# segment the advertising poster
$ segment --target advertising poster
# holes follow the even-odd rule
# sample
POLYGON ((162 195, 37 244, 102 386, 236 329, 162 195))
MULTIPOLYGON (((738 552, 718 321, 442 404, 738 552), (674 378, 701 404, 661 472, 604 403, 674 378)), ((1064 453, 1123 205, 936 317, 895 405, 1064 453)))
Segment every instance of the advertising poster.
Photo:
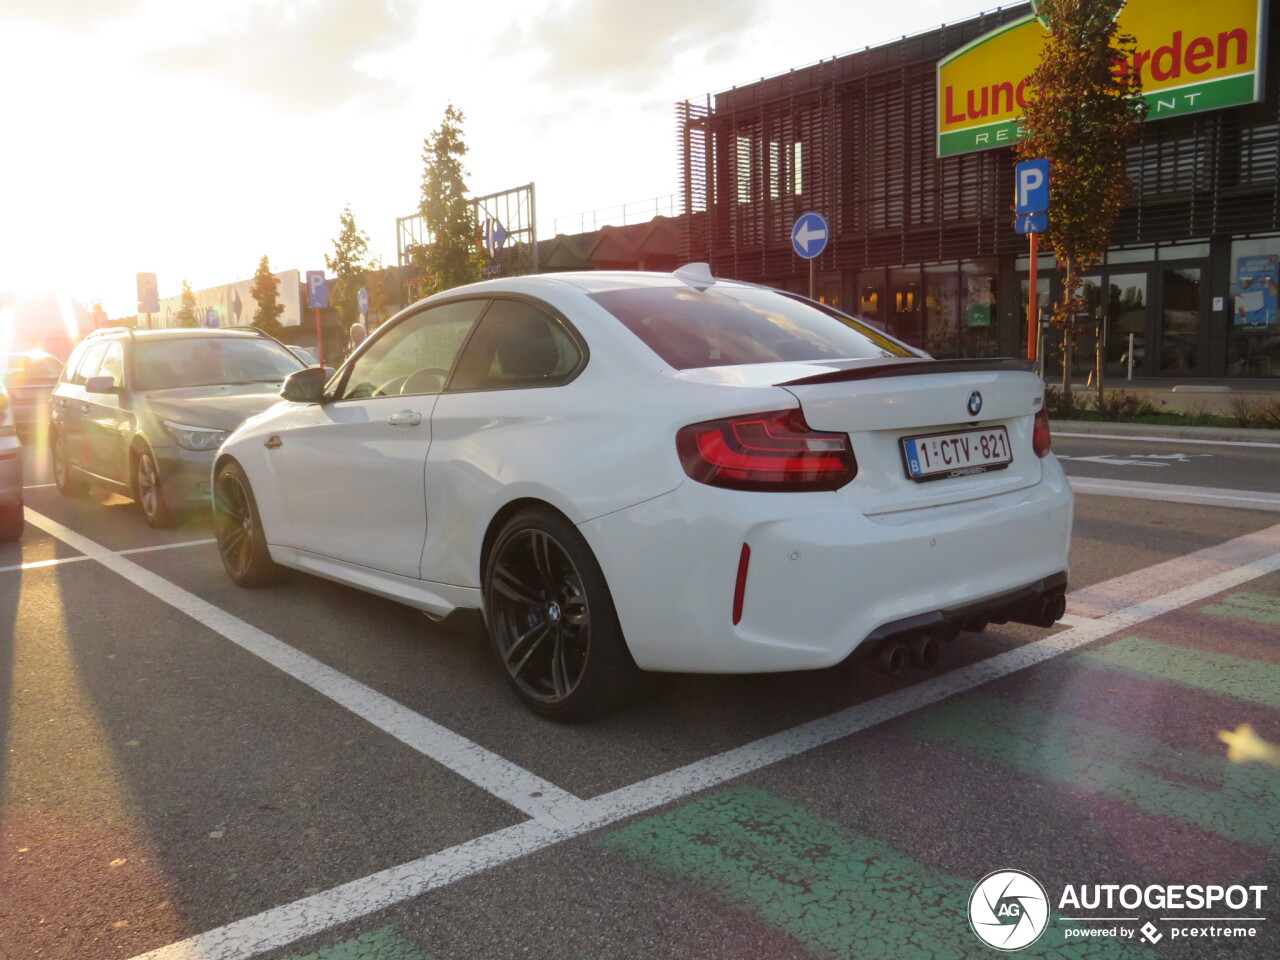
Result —
POLYGON ((1280 282, 1280 255, 1267 255, 1238 257, 1236 275, 1237 291, 1234 304, 1234 322, 1237 329, 1256 330, 1277 325, 1277 287, 1280 282))
POLYGON ((991 292, 992 278, 988 276, 972 276, 967 278, 968 284, 966 308, 966 323, 969 328, 987 327, 991 326, 991 305, 994 299, 991 292))

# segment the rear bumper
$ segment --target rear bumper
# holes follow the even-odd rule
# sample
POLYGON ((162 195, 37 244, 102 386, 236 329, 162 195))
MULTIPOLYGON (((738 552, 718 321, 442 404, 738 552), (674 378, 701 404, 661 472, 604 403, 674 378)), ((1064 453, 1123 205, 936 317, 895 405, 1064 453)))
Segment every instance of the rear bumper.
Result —
POLYGON ((16 437, 0 436, 0 505, 6 506, 22 501, 23 489, 23 448, 16 437))
POLYGON ((690 481, 665 496, 581 525, 611 585, 623 630, 636 662, 644 669, 687 672, 744 673, 824 668, 872 649, 889 636, 967 620, 1020 619, 1034 611, 1026 603, 1065 588, 1073 499, 1059 465, 1049 458, 1038 483, 1019 490, 957 504, 868 517, 851 508, 839 494, 753 494, 713 489, 690 481), (740 623, 733 624, 733 598, 744 543, 750 548, 740 623))

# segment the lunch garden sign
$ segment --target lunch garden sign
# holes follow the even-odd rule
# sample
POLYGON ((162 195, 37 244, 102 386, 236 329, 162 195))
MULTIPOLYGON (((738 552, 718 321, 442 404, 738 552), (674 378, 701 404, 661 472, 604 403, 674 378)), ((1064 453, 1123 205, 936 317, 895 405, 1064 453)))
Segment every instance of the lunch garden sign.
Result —
MULTIPOLYGON (((1265 47, 1265 0, 1127 0, 1117 17, 1120 29, 1136 38, 1134 57, 1117 69, 1140 71, 1150 121, 1258 101, 1263 98, 1265 47)), ((1045 26, 1035 12, 983 35, 939 61, 937 68, 937 154, 944 157, 1011 145, 1023 136, 1020 121, 1026 100, 1026 79, 1038 65, 1046 37, 1045 26)))

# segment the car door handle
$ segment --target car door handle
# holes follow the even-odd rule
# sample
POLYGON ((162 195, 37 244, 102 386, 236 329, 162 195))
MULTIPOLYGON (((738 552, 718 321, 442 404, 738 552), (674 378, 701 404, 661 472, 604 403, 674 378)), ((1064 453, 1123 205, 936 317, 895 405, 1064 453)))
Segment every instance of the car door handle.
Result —
POLYGON ((405 410, 388 417, 386 423, 393 425, 402 425, 415 426, 420 424, 422 420, 420 412, 405 410))

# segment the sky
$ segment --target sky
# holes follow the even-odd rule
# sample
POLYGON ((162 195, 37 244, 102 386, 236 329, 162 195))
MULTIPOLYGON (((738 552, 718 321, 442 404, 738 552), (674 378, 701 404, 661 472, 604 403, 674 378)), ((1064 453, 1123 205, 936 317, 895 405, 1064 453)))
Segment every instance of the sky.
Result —
POLYGON ((475 197, 535 183, 539 237, 577 232, 581 214, 627 206, 658 209, 679 190, 675 103, 993 10, 993 0, 496 0, 442 4, 418 0, 0 0, 0 290, 58 289, 88 305, 100 301, 113 319, 135 313, 137 272, 156 273, 161 298, 179 294, 184 279, 197 290, 251 277, 264 254, 274 271, 323 269, 347 206, 384 265, 396 262, 396 218, 416 213, 423 169, 422 147, 451 103, 463 112, 468 191, 475 197))

